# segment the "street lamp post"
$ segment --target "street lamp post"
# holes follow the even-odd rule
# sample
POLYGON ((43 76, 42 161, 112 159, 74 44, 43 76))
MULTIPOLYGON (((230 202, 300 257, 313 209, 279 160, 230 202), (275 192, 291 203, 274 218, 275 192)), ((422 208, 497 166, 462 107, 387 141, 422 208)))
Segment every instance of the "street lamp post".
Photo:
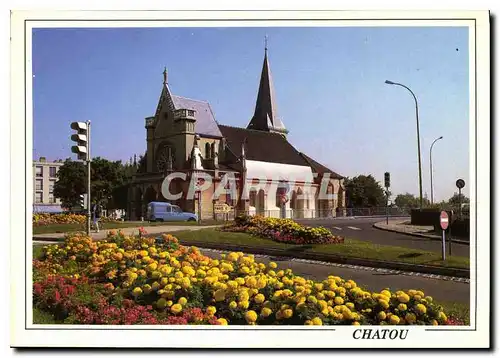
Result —
POLYGON ((433 146, 438 140, 443 139, 443 136, 440 136, 440 137, 434 140, 430 147, 430 174, 431 192, 431 204, 433 204, 433 176, 432 157, 432 152, 433 146))
POLYGON ((409 91, 412 95, 414 99, 415 103, 416 113, 417 135, 418 158, 419 166, 419 179, 420 209, 422 209, 423 205, 422 184, 422 177, 421 160, 420 141, 419 126, 418 105, 417 99, 415 95, 411 90, 411 89, 406 86, 402 84, 386 80, 385 83, 391 85, 395 85, 403 87, 409 91))

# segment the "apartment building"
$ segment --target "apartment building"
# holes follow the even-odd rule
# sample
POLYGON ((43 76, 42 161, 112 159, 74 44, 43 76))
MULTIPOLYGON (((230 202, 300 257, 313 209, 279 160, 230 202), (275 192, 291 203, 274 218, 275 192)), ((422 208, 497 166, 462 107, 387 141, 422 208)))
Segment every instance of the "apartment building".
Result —
POLYGON ((33 161, 33 205, 49 204, 60 205, 60 200, 54 197, 54 185, 57 179, 57 173, 59 169, 63 164, 63 160, 59 160, 52 162, 47 161, 45 157, 40 157, 38 161, 33 161))

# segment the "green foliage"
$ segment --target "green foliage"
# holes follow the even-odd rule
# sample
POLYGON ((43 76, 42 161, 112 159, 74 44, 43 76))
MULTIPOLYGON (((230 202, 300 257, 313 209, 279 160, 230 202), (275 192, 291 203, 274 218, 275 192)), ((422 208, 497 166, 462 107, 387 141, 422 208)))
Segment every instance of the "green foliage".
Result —
POLYGON ((380 183, 376 181, 372 175, 364 176, 366 175, 361 175, 351 178, 346 178, 344 183, 346 190, 346 201, 347 207, 362 208, 386 206, 386 197, 385 192, 380 183))
MULTIPOLYGON (((91 196, 93 202, 98 201, 105 207, 109 209, 113 209, 117 208, 126 209, 128 189, 129 184, 137 170, 137 164, 131 163, 122 164, 122 161, 110 161, 103 158, 97 157, 92 159, 91 170, 91 196)), ((86 168, 85 163, 68 160, 60 168, 58 174, 58 179, 54 186, 54 195, 61 199, 62 206, 66 208, 73 208, 79 206, 79 196, 87 192, 86 181, 86 168)))
POLYGON ((463 194, 454 193, 454 194, 448 201, 449 204, 454 207, 458 207, 460 204, 461 203, 463 204, 470 203, 470 199, 463 194))

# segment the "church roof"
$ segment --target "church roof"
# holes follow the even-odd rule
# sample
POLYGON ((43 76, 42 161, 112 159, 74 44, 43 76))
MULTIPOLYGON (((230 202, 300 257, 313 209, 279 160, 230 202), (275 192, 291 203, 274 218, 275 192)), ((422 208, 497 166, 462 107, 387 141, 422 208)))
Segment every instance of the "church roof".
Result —
POLYGON ((282 132, 287 132, 285 127, 278 115, 274 88, 266 49, 265 54, 259 87, 254 114, 247 128, 264 131, 272 131, 274 130, 282 132))
POLYGON ((315 172, 321 175, 325 173, 329 173, 332 175, 329 177, 336 179, 342 179, 343 177, 332 170, 328 168, 317 162, 305 154, 304 153, 300 153, 301 156, 307 161, 309 165, 313 170, 315 172))
POLYGON ((309 165, 296 149, 285 139, 283 135, 276 133, 242 128, 222 125, 219 125, 220 130, 226 139, 226 142, 233 154, 237 157, 241 157, 241 148, 243 141, 246 141, 245 149, 246 159, 250 160, 294 165, 309 166, 309 165))
POLYGON ((204 101, 196 100, 174 95, 172 95, 172 100, 174 104, 175 109, 192 109, 196 111, 195 133, 197 134, 210 136, 217 137, 223 137, 220 131, 209 103, 204 101))

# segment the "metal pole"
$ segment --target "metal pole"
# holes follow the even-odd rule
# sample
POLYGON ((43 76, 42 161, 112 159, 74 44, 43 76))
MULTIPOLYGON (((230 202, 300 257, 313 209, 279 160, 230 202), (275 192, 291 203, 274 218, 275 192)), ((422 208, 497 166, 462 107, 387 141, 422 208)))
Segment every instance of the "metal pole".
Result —
POLYGON ((449 245, 448 244, 449 252, 449 256, 453 255, 452 254, 452 243, 451 228, 451 224, 452 220, 450 220, 450 222, 449 231, 450 231, 448 235, 448 239, 449 245))
POLYGON ((442 230, 442 260, 445 261, 446 259, 446 252, 445 247, 446 249, 445 242, 445 230, 442 230))
POLYGON ((388 215, 389 217, 388 208, 388 190, 386 190, 386 225, 388 225, 388 215))
POLYGON ((443 136, 441 136, 433 141, 430 148, 430 173, 431 191, 431 204, 433 204, 433 175, 432 158, 432 152, 433 146, 436 142, 437 141, 443 138, 443 136))
POLYGON ((423 205, 423 199, 422 178, 421 161, 420 140, 419 125, 418 104, 417 99, 415 95, 411 90, 411 89, 404 85, 403 84, 390 81, 385 81, 385 83, 393 85, 397 85, 405 88, 411 93, 413 97, 415 102, 416 112, 417 136, 418 157, 419 171, 419 182, 420 204, 420 209, 422 209, 423 205))
POLYGON ((90 144, 90 121, 87 121, 87 176, 87 231, 87 235, 90 235, 91 221, 91 167, 90 144))
POLYGON ((462 217, 462 205, 461 205, 462 203, 461 188, 459 188, 459 217, 461 221, 462 217))

